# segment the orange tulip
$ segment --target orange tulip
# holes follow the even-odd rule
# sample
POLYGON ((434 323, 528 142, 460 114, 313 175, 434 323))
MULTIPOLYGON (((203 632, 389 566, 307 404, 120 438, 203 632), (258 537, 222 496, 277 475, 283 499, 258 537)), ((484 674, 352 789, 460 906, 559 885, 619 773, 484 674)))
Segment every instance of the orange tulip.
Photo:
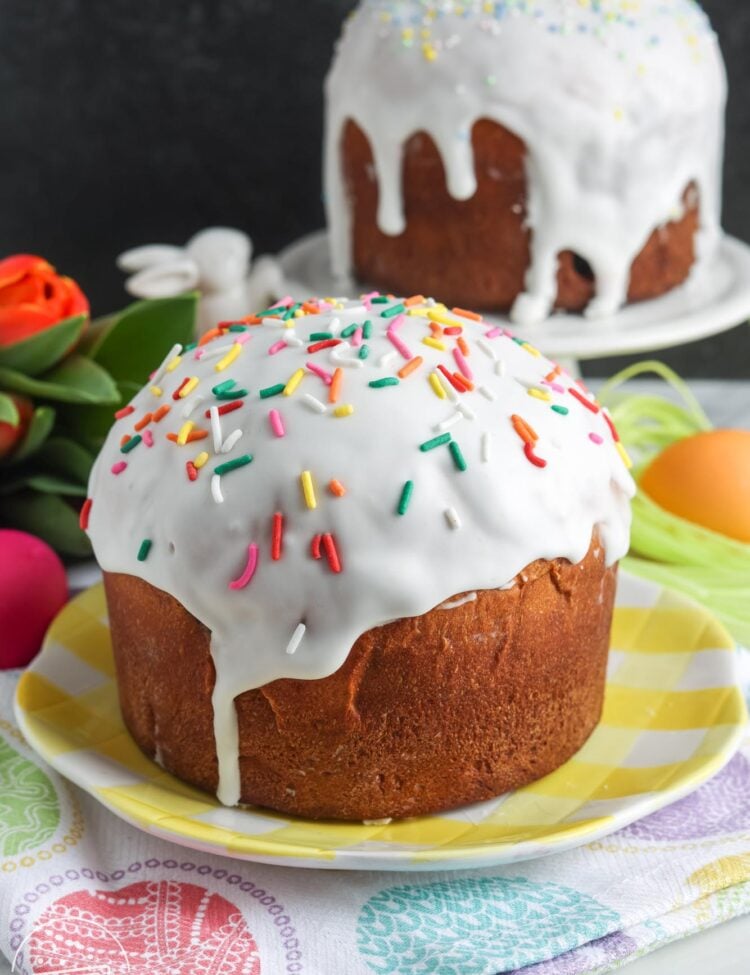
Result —
POLYGON ((0 348, 29 338, 67 318, 89 311, 89 302, 76 283, 70 278, 58 275, 53 267, 41 257, 23 254, 12 256, 0 261, 0 348))

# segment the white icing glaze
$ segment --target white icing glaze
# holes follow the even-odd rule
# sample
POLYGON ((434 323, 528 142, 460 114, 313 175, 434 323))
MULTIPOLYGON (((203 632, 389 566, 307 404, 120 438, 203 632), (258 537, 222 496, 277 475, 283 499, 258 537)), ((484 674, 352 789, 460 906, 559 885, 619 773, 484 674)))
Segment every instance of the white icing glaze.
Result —
POLYGON ((475 601, 477 598, 477 593, 475 591, 461 597, 444 602, 438 606, 438 609, 443 610, 452 610, 475 601))
POLYGON ((470 131, 478 119, 492 119, 522 137, 527 147, 527 222, 533 233, 525 291, 517 298, 511 317, 522 325, 544 320, 556 297, 557 253, 570 248, 588 261, 596 276, 596 295, 586 312, 591 318, 614 313, 625 302, 631 264, 654 230, 680 214, 683 190, 694 180, 700 194, 702 228, 698 245, 700 259, 710 256, 719 241, 726 77, 718 42, 702 9, 692 0, 526 0, 365 0, 347 22, 328 78, 324 181, 334 274, 346 281, 352 271, 350 214, 341 177, 340 144, 343 127, 350 118, 366 133, 372 148, 379 191, 378 225, 385 234, 398 235, 406 228, 400 177, 404 143, 417 131, 429 133, 443 158, 448 190, 458 201, 470 198, 477 188, 470 131))
POLYGON ((461 593, 507 586, 524 567, 538 558, 582 560, 597 526, 610 565, 627 551, 633 486, 602 411, 594 413, 570 393, 581 388, 562 372, 550 387, 542 382, 553 364, 500 331, 424 304, 395 322, 396 340, 425 361, 398 385, 373 388, 368 383, 391 376, 406 363, 386 331, 394 319, 381 316, 392 305, 342 301, 322 313, 289 319, 290 328, 267 316, 265 324, 215 339, 200 352, 186 351, 175 367, 156 370, 164 395, 155 397, 150 383, 132 399, 133 412, 115 423, 91 474, 89 530, 97 558, 105 571, 134 574, 172 595, 210 630, 216 681, 213 697, 221 801, 232 805, 239 797, 238 742, 234 697, 279 678, 322 678, 339 669, 359 635, 390 620, 422 614, 461 593), (427 311, 461 322, 470 353, 466 361, 477 389, 439 398, 427 378, 440 362, 455 371, 455 336, 443 336, 444 350, 429 347, 427 311), (211 388, 229 379, 248 391, 241 407, 220 417, 215 449, 207 412, 220 405, 211 388), (369 353, 358 370, 342 367, 339 403, 329 404, 329 387, 305 363, 330 371, 365 345, 369 353), (311 539, 319 533, 332 533, 344 568, 339 574, 311 556, 311 539), (459 418, 448 433, 462 450, 468 469, 460 471, 448 446, 419 450, 458 411, 459 418), (172 411, 144 429, 153 436, 123 453, 120 439, 163 403, 172 411), (536 453, 548 462, 543 469, 532 464, 510 419, 519 414, 538 434, 536 453), (345 333, 341 346, 308 352, 309 335, 316 332, 345 333), (305 374, 292 394, 261 398, 258 391, 288 381, 300 368, 305 374), (284 515, 282 558, 271 559, 272 521, 276 511, 284 515), (209 436, 181 446, 166 437, 180 432, 187 421, 209 436), (257 546, 255 571, 245 588, 229 588, 246 568, 249 546, 257 546), (300 478, 310 471, 317 507, 306 505, 300 478), (253 462, 220 475, 214 468, 248 453, 253 462), (204 450, 210 457, 191 482, 185 466, 204 450), (504 376, 476 343, 481 336, 505 364, 504 376), (413 493, 405 515, 396 512, 406 481, 413 481, 413 493), (200 380, 187 397, 175 401, 172 396, 189 376, 200 380), (372 336, 346 335, 349 325, 372 321, 372 336), (218 453, 235 428, 243 434, 228 454, 218 453), (186 421, 183 406, 199 395, 207 397, 186 421), (224 369, 213 348, 224 348, 237 357, 224 369), (337 498, 327 486, 332 479, 342 482, 347 494, 337 498), (144 562, 136 559, 143 539, 153 542, 144 562), (269 413, 278 410, 285 434, 280 437, 269 413), (380 365, 387 351, 396 351, 397 362, 380 365), (335 408, 352 405, 355 412, 337 417, 335 408), (447 524, 447 511, 455 513, 459 527, 447 524), (480 385, 493 393, 492 400, 478 393, 480 385), (115 475, 111 469, 125 460, 127 467, 115 475), (552 411, 552 405, 567 407, 566 415, 552 411), (482 445, 489 436, 492 448, 484 455, 482 445), (302 345, 284 342, 292 332, 302 345), (324 411, 309 405, 312 396, 324 411))

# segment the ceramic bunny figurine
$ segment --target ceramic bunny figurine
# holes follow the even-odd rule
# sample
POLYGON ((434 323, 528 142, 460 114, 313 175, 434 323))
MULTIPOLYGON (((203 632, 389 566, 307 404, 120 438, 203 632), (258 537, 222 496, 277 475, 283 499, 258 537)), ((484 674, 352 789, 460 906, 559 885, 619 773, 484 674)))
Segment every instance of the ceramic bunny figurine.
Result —
POLYGON ((139 298, 157 298, 173 296, 195 289, 201 292, 197 325, 199 335, 215 326, 217 322, 239 318, 267 306, 283 294, 283 275, 277 262, 271 256, 262 256, 251 262, 252 242, 246 234, 232 228, 215 227, 205 229, 192 237, 184 247, 165 245, 147 245, 129 250, 119 256, 117 262, 119 267, 130 274, 125 286, 129 293, 139 298))

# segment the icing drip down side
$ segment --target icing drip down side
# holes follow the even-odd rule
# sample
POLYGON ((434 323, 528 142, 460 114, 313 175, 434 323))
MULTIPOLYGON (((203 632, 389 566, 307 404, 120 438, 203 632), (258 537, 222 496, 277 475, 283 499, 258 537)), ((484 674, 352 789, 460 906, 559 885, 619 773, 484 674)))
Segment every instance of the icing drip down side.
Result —
POLYGON ((339 669, 360 634, 394 619, 419 615, 462 594, 506 586, 535 559, 583 559, 596 527, 611 565, 628 551, 632 480, 626 468, 627 458, 610 419, 583 387, 528 344, 466 312, 417 297, 404 302, 375 294, 360 300, 291 302, 208 333, 197 348, 174 349, 141 392, 120 412, 93 470, 82 518, 104 571, 134 574, 173 596, 211 631, 211 652, 215 664, 214 717, 222 802, 233 805, 240 798, 235 696, 280 678, 320 679, 339 669))
POLYGON ((536 323, 550 314, 557 292, 557 254, 568 249, 585 258, 595 273, 597 292, 586 313, 592 318, 612 314, 625 302, 631 265, 653 231, 681 214, 683 192, 692 183, 699 189, 702 226, 698 247, 701 260, 711 256, 719 240, 726 76, 718 43, 704 13, 693 0, 601 0, 595 3, 548 0, 461 1, 365 0, 346 24, 326 85, 325 192, 334 273, 344 282, 352 272, 351 221, 341 169, 341 138, 346 121, 354 120, 370 140, 379 192, 378 224, 382 232, 397 236, 406 228, 402 190, 402 159, 405 142, 418 131, 429 134, 443 159, 448 191, 460 201, 477 191, 471 129, 480 118, 498 122, 524 140, 527 150, 527 222, 531 230, 531 259, 524 292, 517 299, 511 317, 520 324, 536 323))

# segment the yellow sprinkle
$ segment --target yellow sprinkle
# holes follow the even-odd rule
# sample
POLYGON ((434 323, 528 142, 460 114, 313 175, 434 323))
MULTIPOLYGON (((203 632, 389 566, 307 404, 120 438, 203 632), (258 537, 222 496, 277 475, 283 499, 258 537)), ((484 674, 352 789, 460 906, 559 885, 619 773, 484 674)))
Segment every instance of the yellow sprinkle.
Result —
POLYGON ((220 372, 226 369, 240 354, 242 350, 242 346, 238 344, 234 344, 228 353, 220 360, 215 364, 214 369, 216 372, 220 372))
POLYGON ((547 402, 551 400, 551 395, 547 392, 536 388, 532 388, 527 390, 528 394, 533 397, 547 402))
POLYGON ((428 309, 420 308, 409 308, 407 313, 409 316, 428 317, 429 312, 428 309))
POLYGON ((462 323, 439 311, 432 310, 428 312, 427 316, 430 320, 447 327, 454 327, 463 328, 462 323))
POLYGON ((446 394, 439 377, 436 373, 431 373, 428 378, 431 386, 436 395, 440 399, 446 399, 446 394))
POLYGON ((422 340, 423 344, 440 351, 445 351, 446 347, 444 343, 436 339, 429 337, 424 337, 422 340))
POLYGON ((186 444, 189 435, 195 425, 193 421, 186 421, 179 430, 177 437, 177 444, 182 446, 186 444))
POLYGON ((166 365, 165 370, 167 372, 171 372, 175 370, 181 361, 181 356, 176 356, 166 365))
POLYGON ((196 377, 191 377, 185 385, 181 388, 179 395, 180 398, 184 398, 192 392, 199 383, 199 379, 196 377))
POLYGON ((424 43, 422 48, 425 59, 430 62, 434 61, 437 57, 437 51, 431 43, 424 43))
POLYGON ((524 349, 535 357, 541 357, 541 352, 537 348, 526 342, 522 344, 522 348, 524 349))
POLYGON ((617 450, 625 465, 628 469, 632 468, 633 464, 631 459, 622 443, 618 441, 615 444, 617 450))
POLYGON ((209 459, 209 454, 204 451, 197 455, 193 462, 196 469, 201 469, 209 459))
POLYGON ((291 396, 299 385, 305 374, 305 369, 300 368, 290 377, 283 391, 283 396, 291 396))
POLYGON ((150 392, 156 397, 158 398, 162 396, 163 392, 162 388, 154 385, 150 386, 150 392))
POLYGON ((301 307, 294 312, 294 317, 297 318, 305 317, 306 313, 301 307))
POLYGON ((346 404, 338 407, 334 410, 334 415, 337 417, 344 417, 352 415, 354 412, 354 406, 351 404, 346 404))
POLYGON ((303 471, 300 477, 304 497, 307 507, 312 510, 316 508, 317 504, 314 487, 310 471, 303 471))

